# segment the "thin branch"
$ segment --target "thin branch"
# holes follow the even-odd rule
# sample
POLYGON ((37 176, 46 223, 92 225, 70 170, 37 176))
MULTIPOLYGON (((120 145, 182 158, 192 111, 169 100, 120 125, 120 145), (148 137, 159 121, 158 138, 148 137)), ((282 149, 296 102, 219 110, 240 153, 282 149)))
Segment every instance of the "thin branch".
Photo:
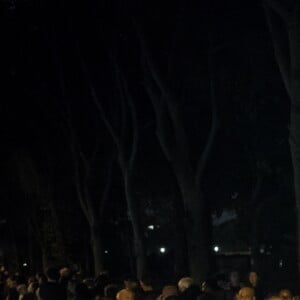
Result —
POLYGON ((121 103, 121 129, 120 127, 121 134, 120 134, 122 141, 123 144, 126 139, 126 134, 128 127, 127 129, 128 124, 127 115, 126 96, 124 92, 124 88, 122 84, 122 72, 118 63, 115 56, 109 55, 113 67, 115 72, 115 76, 117 87, 118 93, 120 97, 121 103))
POLYGON ((154 93, 153 89, 149 88, 148 84, 145 88, 148 93, 148 95, 154 109, 156 122, 156 134, 163 152, 169 162, 170 161, 172 160, 172 153, 171 148, 172 148, 167 141, 168 141, 167 134, 166 121, 165 116, 166 108, 165 102, 161 101, 158 95, 154 93))
POLYGON ((100 218, 103 217, 107 202, 108 202, 109 197, 109 193, 111 189, 112 184, 113 172, 113 166, 115 154, 113 153, 110 158, 108 166, 108 170, 106 179, 106 183, 103 192, 102 197, 100 203, 99 210, 99 214, 100 218))
POLYGON ((137 116, 136 107, 131 93, 129 90, 128 84, 123 74, 120 73, 123 89, 127 99, 131 117, 132 125, 132 132, 133 130, 132 137, 132 142, 130 154, 128 160, 128 166, 130 170, 132 169, 135 161, 137 152, 139 136, 139 132, 137 116))
POLYGON ((274 19, 274 14, 266 5, 264 6, 268 25, 271 35, 273 43, 274 51, 277 62, 279 68, 287 91, 290 96, 292 96, 291 85, 290 87, 291 73, 291 66, 289 50, 286 42, 285 41, 285 33, 280 25, 274 19))
POLYGON ((90 221, 90 216, 87 204, 84 200, 84 198, 81 181, 79 167, 78 158, 76 152, 77 154, 77 152, 74 145, 72 144, 71 143, 71 148, 73 161, 74 165, 74 169, 75 185, 78 199, 84 214, 89 223, 90 221))
POLYGON ((148 46, 144 35, 140 27, 135 20, 133 22, 135 26, 140 43, 142 53, 143 53, 146 59, 146 61, 148 65, 154 80, 161 92, 162 93, 167 93, 169 92, 169 88, 157 66, 154 59, 152 54, 148 46))
POLYGON ((94 86, 90 78, 88 70, 85 62, 82 57, 81 55, 80 57, 81 65, 84 76, 89 88, 92 98, 93 101, 100 114, 102 119, 110 134, 115 144, 120 151, 121 148, 120 140, 108 118, 98 97, 94 86))
POLYGON ((279 15, 282 19, 284 21, 288 24, 291 18, 291 14, 287 8, 285 7, 284 6, 280 1, 276 0, 264 0, 264 4, 266 5, 279 15))
POLYGON ((213 55, 210 48, 209 59, 209 75, 210 85, 211 107, 212 114, 211 121, 211 126, 207 142, 206 141, 205 147, 198 162, 196 172, 195 182, 196 186, 200 184, 204 173, 205 168, 207 164, 209 156, 211 152, 215 139, 219 126, 219 121, 217 107, 216 96, 215 91, 216 89, 215 84, 215 80, 212 55, 213 55))

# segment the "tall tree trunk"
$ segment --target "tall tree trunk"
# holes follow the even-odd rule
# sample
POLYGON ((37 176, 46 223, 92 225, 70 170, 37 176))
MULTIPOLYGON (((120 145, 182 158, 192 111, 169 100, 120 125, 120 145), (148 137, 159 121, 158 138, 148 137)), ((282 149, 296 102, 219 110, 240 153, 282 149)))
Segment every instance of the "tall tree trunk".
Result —
POLYGON ((297 231, 298 253, 298 278, 300 281, 300 5, 299 1, 294 1, 292 9, 276 0, 264 0, 264 6, 273 43, 275 57, 287 92, 291 100, 290 113, 290 146, 294 175, 294 181, 297 216, 297 231), (281 19, 281 23, 277 21, 279 17, 281 19))
POLYGON ((97 222, 90 226, 91 236, 91 245, 94 261, 94 272, 95 276, 98 276, 103 270, 104 266, 103 265, 103 252, 102 245, 100 228, 100 224, 97 224, 97 222))
POLYGON ((202 197, 200 193, 196 188, 192 186, 188 188, 186 187, 182 190, 183 196, 186 202, 186 209, 185 207, 186 215, 185 219, 186 227, 186 232, 188 244, 189 262, 189 267, 191 275, 195 280, 195 281, 199 283, 205 279, 208 273, 210 266, 210 243, 208 239, 208 228, 205 219, 207 218, 202 197))
POLYGON ((175 230, 174 237, 176 246, 174 271, 176 278, 180 278, 187 275, 189 268, 188 265, 188 258, 187 241, 185 231, 185 214, 182 208, 182 203, 181 199, 176 195, 174 196, 175 218, 175 230))
POLYGON ((146 270, 146 255, 144 237, 141 224, 139 211, 138 210, 137 203, 132 187, 132 175, 130 171, 124 173, 124 180, 125 194, 127 202, 128 210, 129 217, 132 225, 133 235, 134 251, 136 263, 136 271, 138 279, 142 279, 145 274, 146 270))
MULTIPOLYGON (((291 111, 290 138, 290 144, 294 174, 295 197, 296 201, 297 217, 297 231, 298 253, 298 263, 299 281, 300 279, 300 111, 298 110, 292 105, 291 111)), ((300 94, 299 99, 300 101, 300 94)))

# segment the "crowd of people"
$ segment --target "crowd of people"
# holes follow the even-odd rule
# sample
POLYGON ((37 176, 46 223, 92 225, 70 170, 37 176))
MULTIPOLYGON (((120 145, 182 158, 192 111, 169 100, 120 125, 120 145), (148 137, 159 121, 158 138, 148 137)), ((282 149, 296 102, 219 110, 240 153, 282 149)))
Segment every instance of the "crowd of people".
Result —
POLYGON ((48 268, 45 273, 39 273, 34 276, 25 276, 19 273, 9 274, 3 267, 0 272, 0 300, 299 300, 298 296, 293 295, 289 289, 283 289, 270 293, 264 289, 256 272, 250 272, 246 283, 241 283, 238 271, 232 271, 228 276, 218 275, 208 279, 200 284, 196 282, 190 277, 184 277, 175 283, 171 282, 160 284, 149 278, 144 278, 140 280, 128 278, 121 283, 116 280, 111 279, 107 272, 102 273, 95 279, 84 279, 77 273, 72 273, 69 268, 48 268))

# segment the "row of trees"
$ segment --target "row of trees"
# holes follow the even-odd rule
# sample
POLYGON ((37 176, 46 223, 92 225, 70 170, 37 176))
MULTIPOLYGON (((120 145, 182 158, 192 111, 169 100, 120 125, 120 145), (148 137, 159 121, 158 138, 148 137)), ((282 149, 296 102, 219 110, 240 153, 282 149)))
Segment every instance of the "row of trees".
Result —
MULTIPOLYGON (((145 232, 145 195, 150 191, 142 190, 144 198, 139 195, 140 177, 157 177, 177 195, 169 201, 174 213, 169 219, 174 222, 175 258, 175 272, 177 276, 189 273, 198 280, 203 279, 213 267, 211 220, 212 209, 233 205, 210 199, 208 191, 208 178, 216 176, 212 169, 218 166, 209 157, 221 154, 216 147, 225 141, 220 124, 225 128, 224 116, 220 111, 227 106, 223 98, 234 96, 240 101, 249 86, 242 86, 243 93, 232 95, 232 78, 226 72, 226 51, 236 48, 237 41, 231 35, 228 43, 221 40, 212 21, 214 15, 205 7, 196 7, 193 1, 177 5, 167 3, 162 13, 167 12, 172 8, 172 17, 164 22, 169 25, 164 30, 156 29, 144 8, 138 6, 134 9, 120 3, 108 4, 104 1, 97 5, 91 2, 84 7, 62 3, 26 3, 22 8, 25 16, 29 11, 32 15, 32 23, 18 30, 23 34, 20 43, 25 55, 22 59, 20 72, 23 76, 22 93, 33 98, 28 115, 42 112, 48 120, 38 120, 30 130, 37 132, 31 145, 24 142, 16 147, 14 159, 21 189, 26 195, 27 202, 26 209, 30 218, 30 224, 43 255, 43 264, 66 260, 68 250, 66 244, 68 219, 65 212, 81 208, 82 214, 75 213, 70 219, 75 219, 72 230, 89 231, 94 273, 98 273, 105 268, 104 250, 103 246, 108 225, 123 218, 129 221, 130 229, 125 235, 125 240, 134 246, 123 252, 133 256, 131 260, 133 272, 140 278, 147 272, 147 242, 145 232), (159 161, 167 172, 151 171, 145 167, 145 151, 155 151, 159 161), (123 213, 110 214, 113 206, 120 206, 123 213), (189 104, 198 114, 193 116, 188 110, 189 104), (124 190, 119 194, 113 194, 113 187, 124 190), (127 207, 120 200, 115 200, 122 193, 127 207), (56 178, 64 173, 63 185, 56 178), (40 131, 35 128, 36 124, 47 128, 40 131), (86 24, 77 24, 76 20, 83 20, 86 24), (191 93, 190 84, 197 85, 191 93), (81 226, 82 215, 87 222, 81 226), (199 22, 200 10, 204 14, 199 22), (27 79, 25 74, 29 69, 30 75, 27 79), (29 42, 25 39, 33 34, 29 42), (201 26, 201 32, 194 28, 201 26), (62 186, 67 183, 68 190, 62 186)), ((297 84, 297 51, 298 9, 282 8, 279 2, 266 1, 266 10, 279 65, 289 94, 293 100, 291 124, 291 144, 295 174, 295 183, 297 188, 297 134, 298 127, 296 98, 297 84), (276 13, 288 24, 288 35, 281 38, 283 24, 278 24, 276 13), (288 37, 290 42, 288 51, 282 47, 288 37)), ((262 202, 263 181, 271 174, 267 155, 261 153, 255 138, 249 144, 248 157, 252 166, 249 201, 240 206, 254 208, 254 225, 268 201, 262 202)), ((250 104, 245 108, 245 115, 250 113, 249 123, 251 128, 257 126, 257 113, 252 105, 255 94, 247 99, 250 104)), ((258 248, 257 226, 253 225, 251 244, 254 250, 258 248)), ((236 61, 231 73, 244 72, 236 61)), ((211 191, 217 186, 213 178, 211 191)), ((25 20, 19 19, 19 26, 25 20)))

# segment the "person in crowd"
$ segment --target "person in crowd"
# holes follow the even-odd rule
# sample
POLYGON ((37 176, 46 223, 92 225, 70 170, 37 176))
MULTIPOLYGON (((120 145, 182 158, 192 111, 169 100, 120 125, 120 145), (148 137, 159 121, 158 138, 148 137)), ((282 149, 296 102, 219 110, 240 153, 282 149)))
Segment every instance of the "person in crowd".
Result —
POLYGON ((37 273, 36 275, 36 279, 39 285, 41 285, 47 282, 47 276, 43 273, 37 273))
POLYGON ((265 300, 281 300, 281 299, 278 294, 279 293, 270 292, 272 293, 269 293, 266 295, 265 300))
POLYGON ((139 300, 141 299, 141 295, 142 293, 137 280, 133 279, 126 279, 124 282, 125 288, 121 290, 117 293, 116 298, 118 300, 139 300))
POLYGON ((98 275, 94 281, 94 289, 93 287, 94 293, 95 295, 99 295, 100 297, 104 297, 104 289, 109 283, 109 274, 107 271, 103 271, 98 275))
POLYGON ((229 275, 229 285, 228 290, 226 293, 226 299, 228 300, 232 300, 236 299, 236 296, 237 294, 243 286, 242 285, 240 279, 240 275, 238 271, 231 271, 229 275))
POLYGON ((35 300, 34 295, 34 294, 28 292, 28 290, 25 284, 21 284, 17 286, 17 291, 19 295, 19 296, 18 300, 35 300))
POLYGON ((66 293, 63 286, 59 284, 59 280, 60 276, 59 272, 57 268, 48 268, 46 272, 47 279, 48 281, 47 282, 42 284, 37 291, 37 295, 39 300, 67 300, 66 293))
POLYGON ((92 300, 92 296, 90 291, 87 286, 83 283, 78 283, 75 289, 75 300, 92 300))
POLYGON ((7 300, 18 300, 18 295, 19 297, 17 290, 17 278, 15 275, 7 278, 6 283, 6 289, 4 295, 4 299, 7 300))
POLYGON ((33 294, 32 299, 36 299, 36 294, 37 290, 39 287, 39 285, 37 281, 33 281, 35 282, 30 282, 27 289, 29 294, 32 294, 32 296, 33 294))
POLYGON ((255 292, 253 288, 249 287, 242 287, 237 294, 236 299, 239 300, 253 300, 257 299, 255 297, 255 292))
POLYGON ((255 294, 256 300, 264 300, 266 295, 265 294, 264 290, 261 283, 260 279, 257 273, 258 272, 252 271, 250 272, 249 272, 248 276, 247 280, 248 278, 247 286, 253 288, 255 292, 255 294))
POLYGON ((293 299, 293 295, 291 291, 288 289, 281 289, 278 294, 279 298, 282 300, 291 300, 293 299))
POLYGON ((117 294, 119 291, 120 290, 118 285, 114 284, 109 284, 111 285, 107 285, 104 290, 104 300, 115 300, 117 295, 117 294))
POLYGON ((200 293, 200 289, 194 282, 193 278, 189 277, 185 277, 181 279, 180 279, 178 283, 178 288, 180 293, 179 295, 181 300, 195 300, 199 297, 200 293))
POLYGON ((4 298, 5 282, 5 276, 3 272, 0 272, 0 300, 3 300, 4 298))
POLYGON ((224 289, 221 288, 218 283, 218 279, 216 278, 210 278, 206 280, 201 284, 201 290, 202 294, 199 296, 199 300, 225 300, 226 298, 224 289))
POLYGON ((179 292, 177 286, 173 285, 167 285, 163 287, 162 292, 157 298, 157 300, 179 300, 179 292))
POLYGON ((139 281, 142 291, 142 299, 145 300, 154 300, 158 297, 158 293, 155 290, 153 286, 152 280, 148 277, 144 277, 139 281))

